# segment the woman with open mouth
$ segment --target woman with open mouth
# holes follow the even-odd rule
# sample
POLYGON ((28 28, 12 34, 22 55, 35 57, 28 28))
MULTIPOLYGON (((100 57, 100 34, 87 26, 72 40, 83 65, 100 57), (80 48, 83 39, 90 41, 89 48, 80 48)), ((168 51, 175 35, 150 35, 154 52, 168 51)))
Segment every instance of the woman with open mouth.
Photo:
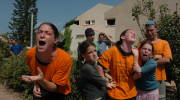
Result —
POLYGON ((32 83, 34 84, 33 93, 33 100, 64 100, 66 95, 70 93, 71 92, 70 83, 69 77, 70 77, 72 63, 72 59, 70 55, 61 49, 56 47, 56 44, 59 40, 59 34, 58 30, 54 24, 50 23, 42 23, 39 27, 37 32, 36 35, 36 43, 37 43, 36 47, 29 49, 26 53, 27 63, 32 74, 32 76, 30 75, 22 75, 21 79, 28 83, 32 83))
POLYGON ((135 56, 134 71, 135 71, 134 78, 136 81, 135 80, 137 91, 137 95, 136 100, 159 100, 159 92, 158 88, 159 84, 155 77, 155 71, 157 66, 157 62, 152 58, 153 54, 152 55, 153 50, 153 46, 152 43, 146 41, 141 44, 139 48, 139 53, 138 50, 133 50, 134 58, 135 56), (138 55, 139 57, 139 64, 138 61, 138 55))

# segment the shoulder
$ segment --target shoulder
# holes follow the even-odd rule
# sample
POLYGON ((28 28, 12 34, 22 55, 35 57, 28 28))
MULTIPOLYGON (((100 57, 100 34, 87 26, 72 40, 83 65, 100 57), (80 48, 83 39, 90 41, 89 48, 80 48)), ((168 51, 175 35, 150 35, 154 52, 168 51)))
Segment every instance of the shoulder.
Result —
POLYGON ((93 70, 93 66, 90 64, 86 63, 82 66, 81 71, 86 72, 91 72, 93 70))
POLYGON ((113 46, 108 49, 109 51, 113 51, 118 50, 117 46, 115 45, 113 46))
POLYGON ((59 48, 57 48, 58 56, 59 57, 64 59, 62 60, 72 60, 72 57, 65 51, 59 48))
POLYGON ((148 60, 146 64, 152 64, 157 65, 157 64, 156 60, 152 59, 148 60))
POLYGON ((30 56, 36 53, 36 48, 31 48, 26 51, 26 56, 30 56))
POLYGON ((165 44, 169 44, 167 40, 165 40, 161 39, 160 42, 165 44))

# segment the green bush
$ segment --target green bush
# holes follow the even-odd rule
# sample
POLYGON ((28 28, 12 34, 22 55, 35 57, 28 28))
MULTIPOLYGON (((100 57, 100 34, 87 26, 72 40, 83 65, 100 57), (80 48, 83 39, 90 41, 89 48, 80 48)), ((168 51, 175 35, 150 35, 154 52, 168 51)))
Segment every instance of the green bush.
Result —
POLYGON ((180 99, 180 95, 179 95, 180 93, 180 64, 179 60, 180 56, 180 15, 176 14, 178 13, 176 12, 173 14, 166 14, 168 13, 160 14, 163 16, 161 16, 159 21, 158 24, 159 29, 160 37, 166 40, 170 43, 170 46, 172 51, 173 59, 171 63, 166 66, 167 75, 169 80, 174 80, 176 84, 177 88, 177 96, 179 96, 178 98, 180 99))
POLYGON ((70 79, 71 83, 71 89, 72 89, 71 93, 67 96, 67 100, 81 100, 81 96, 80 91, 78 88, 78 84, 79 72, 80 68, 79 65, 78 65, 76 60, 74 58, 73 62, 73 66, 71 75, 70 79))
POLYGON ((25 93, 24 94, 24 99, 26 100, 30 100, 32 99, 30 95, 28 94, 32 94, 32 85, 30 84, 24 83, 20 78, 20 76, 26 74, 31 74, 28 72, 28 68, 26 64, 24 56, 24 52, 22 52, 22 54, 16 57, 12 56, 7 58, 4 58, 3 57, 2 62, 0 66, 0 78, 2 83, 3 83, 10 88, 14 89, 16 91, 25 93))

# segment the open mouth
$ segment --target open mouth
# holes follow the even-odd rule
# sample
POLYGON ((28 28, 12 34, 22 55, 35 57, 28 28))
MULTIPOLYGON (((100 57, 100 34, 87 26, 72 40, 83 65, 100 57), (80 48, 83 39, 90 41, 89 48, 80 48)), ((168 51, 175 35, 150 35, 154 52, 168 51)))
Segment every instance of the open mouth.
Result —
POLYGON ((143 54, 144 57, 147 57, 149 55, 143 54))
POLYGON ((44 41, 39 41, 39 45, 42 46, 43 46, 47 43, 44 41))

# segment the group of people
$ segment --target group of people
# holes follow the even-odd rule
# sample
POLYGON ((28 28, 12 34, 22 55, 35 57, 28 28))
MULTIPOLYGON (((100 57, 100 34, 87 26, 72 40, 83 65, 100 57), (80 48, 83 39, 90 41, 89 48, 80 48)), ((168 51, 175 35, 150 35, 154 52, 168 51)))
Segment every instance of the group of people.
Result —
MULTIPOLYGON (((158 32, 156 23, 153 21, 148 21, 145 26, 146 34, 146 40, 140 42, 137 48, 132 48, 137 38, 136 33, 131 29, 127 29, 122 32, 118 41, 113 45, 105 50, 100 48, 105 46, 107 42, 99 40, 99 48, 94 41, 95 31, 91 28, 85 29, 86 40, 81 43, 78 47, 78 59, 80 63, 80 67, 79 88, 81 92, 83 100, 149 100, 165 100, 166 96, 165 91, 165 83, 166 77, 165 68, 165 64, 170 62, 172 60, 172 56, 169 44, 166 40, 163 40, 158 37, 158 32)), ((71 92, 70 81, 70 77, 72 66, 72 59, 70 55, 61 49, 56 47, 56 44, 59 40, 59 33, 56 27, 51 23, 42 23, 38 28, 36 35, 36 46, 28 50, 26 54, 27 63, 29 66, 30 71, 33 75, 22 75, 22 80, 34 84, 33 93, 33 100, 64 100, 66 95, 67 95, 71 92)), ((103 33, 99 35, 100 39, 103 34, 103 33)))
POLYGON ((10 44, 9 49, 11 56, 18 56, 24 49, 23 45, 17 40, 15 39, 8 40, 4 38, 4 37, 0 35, 0 41, 2 41, 2 42, 10 44))

